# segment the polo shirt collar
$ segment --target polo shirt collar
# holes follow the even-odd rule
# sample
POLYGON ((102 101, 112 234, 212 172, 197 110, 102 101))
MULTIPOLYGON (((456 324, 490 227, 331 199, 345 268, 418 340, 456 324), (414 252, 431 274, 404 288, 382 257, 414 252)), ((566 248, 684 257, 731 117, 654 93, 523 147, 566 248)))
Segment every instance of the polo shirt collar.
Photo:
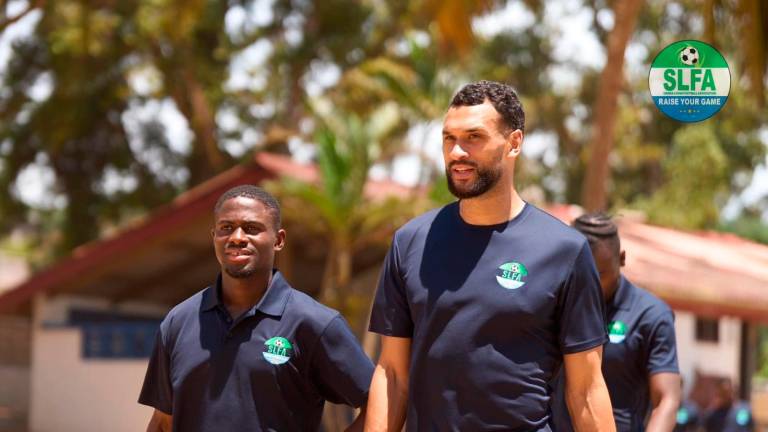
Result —
POLYGON ((621 274, 619 282, 619 286, 616 291, 611 301, 608 303, 609 309, 617 309, 628 310, 630 309, 631 291, 631 283, 621 274))
MULTIPOLYGON (((282 316, 286 306, 290 293, 290 286, 278 270, 273 270, 273 272, 270 284, 262 298, 256 306, 251 310, 258 310, 265 314, 278 317, 282 316)), ((225 309, 222 299, 222 278, 220 273, 215 284, 205 291, 203 295, 202 306, 202 311, 207 311, 219 307, 225 309)))
POLYGON ((256 305, 256 309, 265 314, 278 317, 282 316, 283 313, 290 295, 290 286, 279 271, 273 269, 273 272, 270 284, 264 295, 258 304, 256 305))

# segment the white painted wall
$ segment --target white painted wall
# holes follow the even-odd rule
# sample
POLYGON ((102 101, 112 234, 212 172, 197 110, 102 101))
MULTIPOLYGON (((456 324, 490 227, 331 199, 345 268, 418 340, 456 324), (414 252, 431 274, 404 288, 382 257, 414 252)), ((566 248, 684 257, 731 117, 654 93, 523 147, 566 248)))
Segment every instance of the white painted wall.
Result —
POLYGON ((78 328, 45 326, 41 323, 57 322, 66 303, 59 301, 51 302, 38 295, 34 303, 32 338, 31 373, 30 432, 132 432, 145 430, 153 409, 136 403, 146 371, 148 360, 83 359, 81 355, 82 332, 78 328))
POLYGON ((684 393, 688 394, 693 383, 696 369, 703 373, 730 377, 734 383, 739 383, 739 360, 740 354, 741 322, 738 318, 723 317, 719 319, 719 343, 695 341, 695 315, 687 312, 675 310, 675 324, 679 367, 685 384, 684 393))
POLYGON ((153 409, 137 404, 137 400, 147 366, 147 360, 88 360, 81 358, 81 331, 75 328, 36 328, 33 332, 33 345, 31 375, 31 403, 30 432, 132 432, 144 430, 153 409))

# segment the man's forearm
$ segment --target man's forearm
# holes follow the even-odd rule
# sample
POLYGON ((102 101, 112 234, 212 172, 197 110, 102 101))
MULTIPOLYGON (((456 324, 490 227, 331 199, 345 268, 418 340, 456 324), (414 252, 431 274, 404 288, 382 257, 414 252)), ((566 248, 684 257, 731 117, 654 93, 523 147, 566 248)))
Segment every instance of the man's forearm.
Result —
POLYGON ((600 380, 589 387, 585 393, 567 392, 568 405, 573 422, 574 429, 578 432, 604 432, 616 432, 609 395, 604 382, 600 380))
POLYGON ((402 429, 406 415, 408 388, 408 376, 398 376, 393 370, 388 370, 378 364, 372 378, 365 421, 365 432, 398 432, 402 429))
POLYGON ((649 432, 668 432, 673 430, 676 424, 676 413, 679 406, 679 400, 672 397, 668 397, 661 400, 658 405, 653 408, 646 431, 649 432))

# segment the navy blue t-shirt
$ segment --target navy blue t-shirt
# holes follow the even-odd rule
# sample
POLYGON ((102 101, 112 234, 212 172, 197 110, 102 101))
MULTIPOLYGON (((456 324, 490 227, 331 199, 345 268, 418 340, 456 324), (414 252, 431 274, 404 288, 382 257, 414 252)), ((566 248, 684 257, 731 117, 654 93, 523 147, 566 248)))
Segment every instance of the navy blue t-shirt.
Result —
MULTIPOLYGON (((650 398, 649 379, 651 375, 663 372, 679 373, 677 359, 673 312, 665 303, 650 293, 637 287, 622 276, 617 290, 612 300, 607 306, 609 343, 604 347, 602 369, 611 400, 615 420, 618 432, 643 431, 645 421, 650 409, 650 398)), ((553 398, 553 411, 554 429, 558 432, 572 430, 568 413, 564 400, 562 384, 562 378, 558 378, 556 386, 556 394, 553 398)))
POLYGON ((372 313, 370 330, 388 336, 412 338, 407 424, 408 431, 437 431, 548 430, 549 394, 547 385, 560 368, 565 354, 583 351, 602 345, 607 339, 599 280, 588 244, 583 236, 553 217, 529 204, 514 219, 498 225, 478 226, 467 224, 460 216, 457 202, 415 218, 397 231, 383 268, 372 313))
POLYGON ((259 303, 236 319, 232 319, 221 300, 221 280, 173 308, 162 323, 138 402, 173 415, 173 431, 318 431, 325 400, 357 407, 366 401, 374 366, 339 313, 320 304, 305 294, 291 288, 280 273, 276 272, 267 291, 259 303))

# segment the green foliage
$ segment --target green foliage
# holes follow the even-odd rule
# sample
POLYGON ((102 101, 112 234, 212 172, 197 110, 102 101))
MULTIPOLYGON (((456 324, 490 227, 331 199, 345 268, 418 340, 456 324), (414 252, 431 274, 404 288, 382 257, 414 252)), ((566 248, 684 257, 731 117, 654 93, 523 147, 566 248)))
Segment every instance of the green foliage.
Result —
POLYGON ((768 244, 768 224, 765 223, 759 215, 744 215, 732 221, 723 222, 718 226, 718 230, 733 233, 739 236, 758 242, 765 244, 768 244))
POLYGON ((443 174, 434 180, 430 187, 428 195, 430 202, 435 206, 441 206, 456 200, 455 199, 448 188, 446 176, 443 174))
MULTIPOLYGON (((518 171, 517 185, 539 187, 548 201, 578 202, 586 164, 600 71, 558 58, 557 29, 544 20, 553 4, 531 0, 514 4, 532 15, 533 22, 483 37, 471 32, 474 17, 506 7, 505 2, 367 1, 274 0, 268 13, 251 0, 142 0, 135 2, 89 2, 62 0, 40 3, 41 16, 30 37, 14 42, 0 93, 0 230, 5 233, 22 223, 48 241, 46 249, 63 253, 138 215, 237 162, 221 143, 245 141, 247 134, 259 134, 260 146, 287 153, 290 136, 305 136, 315 143, 324 181, 316 194, 336 199, 326 211, 329 220, 334 211, 339 225, 351 212, 368 169, 374 162, 387 166, 406 149, 406 133, 413 126, 439 122, 454 92, 462 83, 480 78, 510 82, 518 89, 526 109, 526 136, 540 133, 553 138, 555 148, 524 160, 518 171), (130 140, 122 120, 130 107, 157 100, 171 101, 185 118, 193 137, 191 150, 181 153, 167 142, 165 125, 153 118, 139 125, 140 146, 130 140), (18 198, 18 175, 31 165, 46 165, 54 174, 56 205, 32 209, 18 198), (226 86, 235 59, 256 43, 269 46, 266 61, 251 72, 262 80, 250 87, 231 89, 226 86), (385 135, 365 131, 371 116, 386 111, 393 121, 385 135), (148 71, 154 76, 151 91, 139 94, 129 83, 139 71, 148 71), (247 11, 260 22, 227 28, 229 12, 247 11), (104 189, 104 178, 112 173, 136 185, 114 191, 104 189), (345 114, 323 114, 306 101, 320 96, 345 114), (236 115, 239 126, 225 131, 216 122, 224 111, 236 115), (552 70, 571 72, 573 82, 564 87, 552 70), (340 77, 311 88, 312 83, 328 71, 340 77), (44 82, 50 82, 50 96, 35 96, 44 82), (166 172, 183 173, 172 181, 166 172)), ((640 71, 627 69, 619 98, 615 147, 609 159, 611 170, 609 201, 612 207, 635 205, 650 210, 656 222, 688 227, 714 227, 725 196, 739 194, 749 184, 754 167, 764 161, 766 150, 757 133, 766 126, 768 111, 755 94, 756 77, 765 72, 764 39, 748 36, 764 32, 766 6, 749 15, 750 2, 652 1, 643 5, 633 40, 635 58, 642 55, 640 71), (688 138, 688 128, 660 114, 648 96, 646 69, 663 46, 684 36, 712 40, 730 62, 733 81, 727 105, 696 138, 688 138), (716 164, 716 180, 701 168, 694 160, 716 164), (687 141, 701 138, 712 144, 696 150, 687 141)), ((425 155, 437 144, 424 140, 416 146, 424 161, 419 173, 421 185, 434 184, 432 195, 439 203, 451 200, 437 169, 425 155)), ((609 31, 597 17, 610 3, 587 0, 577 4, 593 15, 592 30, 603 45, 609 31)))
POLYGON ((686 229, 713 228, 719 220, 718 210, 724 198, 724 193, 727 189, 727 158, 720 145, 719 141, 710 124, 698 124, 682 128, 674 134, 671 152, 662 164, 665 183, 647 200, 640 200, 636 206, 647 211, 650 220, 656 224, 686 229))
MULTIPOLYGON (((0 189, 4 191, 0 200, 0 210, 4 215, 2 229, 7 231, 20 224, 39 221, 36 225, 50 250, 62 254, 75 246, 98 236, 100 224, 118 220, 135 209, 155 206, 177 193, 173 184, 155 177, 147 164, 136 156, 129 146, 121 118, 127 107, 129 90, 125 75, 125 65, 131 49, 122 36, 130 30, 130 23, 119 18, 119 13, 131 13, 131 8, 111 10, 84 6, 82 2, 65 1, 48 3, 31 38, 19 41, 12 46, 12 58, 3 77, 3 86, 6 90, 0 98, 0 139, 3 143, 3 169, 0 175, 0 189), (27 186, 18 182, 18 174, 33 164, 48 167, 55 175, 55 193, 64 198, 66 204, 57 218, 51 210, 27 208, 12 191, 27 186), (100 180, 109 169, 134 178, 138 186, 132 191, 105 194, 100 180), (34 86, 51 86, 50 94, 44 98, 33 95, 34 86), (61 232, 58 237, 47 237, 53 232, 61 232), (48 224, 45 219, 58 223, 48 224)), ((147 145, 156 148, 158 154, 171 153, 163 136, 150 133, 158 124, 153 122, 147 125, 147 145)))
POLYGON ((768 380, 768 328, 764 327, 760 327, 758 333, 758 342, 759 340, 758 353, 759 357, 758 360, 756 376, 768 380))
POLYGON ((373 244, 386 244, 395 229, 413 215, 414 205, 405 197, 367 197, 364 188, 369 170, 376 154, 380 153, 380 143, 398 123, 396 112, 386 104, 368 117, 362 118, 356 114, 328 108, 324 103, 316 103, 315 110, 320 125, 315 134, 319 183, 306 183, 288 177, 265 185, 280 200, 286 224, 291 224, 325 239, 328 245, 325 270, 320 294, 324 302, 339 310, 352 321, 361 320, 369 305, 348 291, 352 276, 351 271, 354 254, 373 244))

